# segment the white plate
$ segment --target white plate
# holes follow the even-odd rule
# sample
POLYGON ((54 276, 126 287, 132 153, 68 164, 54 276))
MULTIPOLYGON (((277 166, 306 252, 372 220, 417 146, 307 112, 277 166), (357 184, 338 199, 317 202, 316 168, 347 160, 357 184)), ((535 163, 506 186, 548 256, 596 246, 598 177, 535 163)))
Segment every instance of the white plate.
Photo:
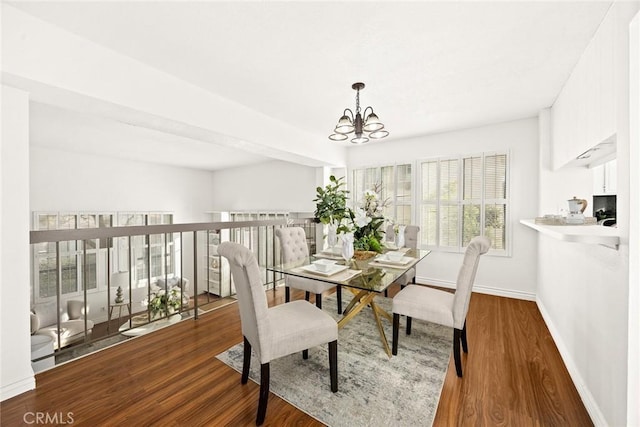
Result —
POLYGON ((339 265, 335 264, 331 266, 325 271, 319 271, 313 263, 309 265, 301 266, 300 268, 307 272, 324 276, 329 276, 345 270, 349 267, 345 265, 339 265))
POLYGON ((336 260, 324 259, 318 259, 320 260, 313 261, 313 263, 311 264, 318 265, 327 265, 325 266, 334 265, 336 262, 336 260))
POLYGON ((406 265, 412 262, 414 259, 410 257, 404 257, 400 260, 397 261, 391 260, 384 254, 382 254, 377 257, 376 257, 375 261, 379 261, 379 262, 387 264, 402 265, 406 265))

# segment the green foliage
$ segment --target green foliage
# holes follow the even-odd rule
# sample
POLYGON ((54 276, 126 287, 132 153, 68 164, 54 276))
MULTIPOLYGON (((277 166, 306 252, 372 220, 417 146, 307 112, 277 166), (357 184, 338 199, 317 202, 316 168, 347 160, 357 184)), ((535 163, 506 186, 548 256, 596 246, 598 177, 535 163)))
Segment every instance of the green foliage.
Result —
POLYGON ((346 205, 348 191, 344 188, 345 184, 342 177, 340 178, 331 175, 329 184, 325 188, 317 187, 317 193, 316 198, 312 201, 316 202, 315 218, 324 224, 328 224, 332 222, 338 223, 344 218, 349 216, 349 210, 346 205))
MULTIPOLYGON (((356 216, 353 210, 347 207, 348 192, 345 188, 344 177, 338 178, 332 175, 330 178, 330 183, 323 188, 318 186, 316 198, 312 201, 316 202, 316 209, 314 213, 315 218, 322 224, 328 224, 333 223, 338 225, 337 232, 354 232, 354 250, 369 250, 378 252, 382 252, 382 247, 381 242, 383 238, 383 233, 381 229, 385 221, 384 217, 380 216, 370 216, 371 220, 369 223, 361 227, 355 225, 355 220, 356 216)), ((377 194, 379 190, 377 187, 373 189, 377 194)), ((377 207, 377 198, 371 198, 375 202, 377 207)), ((386 202, 381 205, 380 212, 383 206, 386 202)), ((378 212, 374 208, 372 211, 378 212)))
POLYGON ((354 246, 355 250, 360 250, 382 252, 382 247, 381 242, 383 238, 382 227, 385 221, 383 217, 373 217, 371 221, 366 225, 357 229, 354 233, 354 246))

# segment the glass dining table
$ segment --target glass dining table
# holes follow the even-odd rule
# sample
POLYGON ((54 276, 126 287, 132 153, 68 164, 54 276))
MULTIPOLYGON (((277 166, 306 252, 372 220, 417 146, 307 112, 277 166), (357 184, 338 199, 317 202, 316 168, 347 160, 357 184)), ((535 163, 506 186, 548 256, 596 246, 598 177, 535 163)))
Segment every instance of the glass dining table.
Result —
POLYGON ((371 307, 371 311, 378 329, 383 347, 388 356, 391 357, 391 350, 382 323, 382 316, 391 322, 392 315, 375 303, 375 298, 385 291, 395 281, 429 254, 429 250, 411 249, 401 249, 404 254, 400 260, 392 260, 384 253, 366 260, 357 260, 353 259, 347 262, 334 253, 330 252, 322 252, 309 257, 294 264, 279 264, 267 269, 282 274, 323 281, 334 284, 352 293, 353 297, 342 313, 342 317, 338 322, 338 329, 342 328, 367 306, 371 307), (317 261, 326 259, 334 261, 323 268, 317 267, 317 261))

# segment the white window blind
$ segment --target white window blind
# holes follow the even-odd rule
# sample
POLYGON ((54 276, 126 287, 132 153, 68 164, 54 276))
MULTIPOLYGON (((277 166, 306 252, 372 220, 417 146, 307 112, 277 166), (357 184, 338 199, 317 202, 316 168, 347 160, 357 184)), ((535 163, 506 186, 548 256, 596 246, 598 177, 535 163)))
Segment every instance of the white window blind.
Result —
POLYGON ((451 158, 431 159, 420 162, 420 195, 419 224, 421 228, 421 243, 426 246, 446 250, 462 251, 475 236, 484 235, 490 239, 493 251, 507 251, 507 177, 508 159, 506 153, 485 153, 451 158))
POLYGON ((361 206, 365 191, 373 189, 376 185, 380 185, 381 193, 381 200, 387 200, 388 203, 384 210, 383 214, 385 218, 392 219, 399 224, 412 224, 413 216, 413 185, 412 164, 401 164, 397 165, 392 165, 354 169, 352 172, 351 192, 349 196, 353 202, 353 207, 361 206))
POLYGON ((492 248, 497 249, 506 250, 506 230, 507 206, 507 158, 506 154, 497 154, 485 157, 485 170, 484 174, 485 180, 484 191, 485 189, 484 202, 484 235, 488 237, 492 243, 492 248))

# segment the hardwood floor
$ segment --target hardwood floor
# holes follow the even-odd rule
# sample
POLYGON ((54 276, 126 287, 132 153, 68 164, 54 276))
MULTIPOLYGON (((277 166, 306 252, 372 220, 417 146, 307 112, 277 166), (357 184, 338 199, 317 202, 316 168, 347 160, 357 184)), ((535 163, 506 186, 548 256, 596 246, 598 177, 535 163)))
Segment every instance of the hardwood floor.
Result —
MULTIPOLYGON (((188 320, 148 335, 136 338, 37 375, 37 389, 0 403, 1 422, 3 426, 30 425, 39 413, 57 420, 59 424, 126 426, 161 425, 174 426, 255 425, 259 386, 250 381, 246 386, 240 386, 240 374, 216 359, 215 355, 242 341, 238 305, 232 304, 201 316, 198 321, 188 320)), ((592 424, 534 302, 522 301, 473 293, 467 322, 469 353, 463 355, 464 378, 458 378, 451 358, 434 425, 438 426, 461 425, 516 426, 588 426, 592 424)), ((265 425, 317 426, 321 424, 271 393, 265 425)), ((267 292, 270 304, 281 304, 285 296, 281 287, 275 294, 267 292)), ((303 295, 293 293, 295 299, 303 295)))

